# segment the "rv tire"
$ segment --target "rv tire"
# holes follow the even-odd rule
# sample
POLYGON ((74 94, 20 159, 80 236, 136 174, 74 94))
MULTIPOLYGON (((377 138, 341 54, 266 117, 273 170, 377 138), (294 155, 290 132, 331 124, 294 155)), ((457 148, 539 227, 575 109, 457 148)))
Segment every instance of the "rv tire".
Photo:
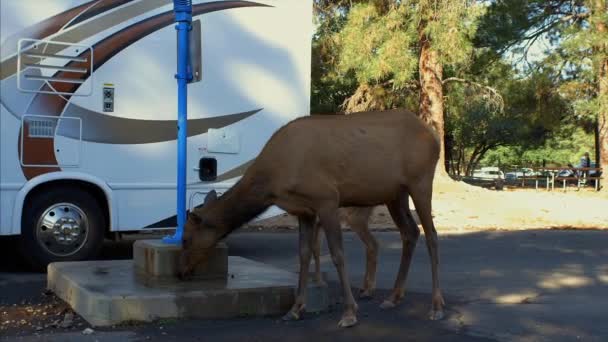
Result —
POLYGON ((75 187, 56 187, 37 194, 29 200, 24 209, 22 219, 22 229, 20 243, 20 251, 23 257, 31 266, 36 271, 44 272, 50 262, 87 260, 94 257, 98 254, 104 239, 105 217, 102 208, 94 196, 83 189, 75 187))

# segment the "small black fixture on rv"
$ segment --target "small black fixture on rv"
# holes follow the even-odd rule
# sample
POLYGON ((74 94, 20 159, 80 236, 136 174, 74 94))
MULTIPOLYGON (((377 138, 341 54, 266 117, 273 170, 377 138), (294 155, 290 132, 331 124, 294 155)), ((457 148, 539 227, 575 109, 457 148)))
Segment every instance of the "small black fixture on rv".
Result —
POLYGON ((216 180, 217 174, 217 159, 209 157, 204 157, 199 160, 199 179, 202 181, 212 181, 216 180))
POLYGON ((114 89, 113 87, 105 86, 103 89, 103 111, 106 112, 113 112, 114 110, 114 89))

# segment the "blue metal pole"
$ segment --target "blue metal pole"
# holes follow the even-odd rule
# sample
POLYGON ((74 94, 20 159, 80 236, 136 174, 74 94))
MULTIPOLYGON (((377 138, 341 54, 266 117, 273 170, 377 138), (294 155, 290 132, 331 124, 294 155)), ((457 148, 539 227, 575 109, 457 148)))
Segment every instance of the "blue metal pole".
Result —
POLYGON ((178 136, 177 189, 177 228, 174 235, 165 237, 163 241, 170 244, 180 244, 182 239, 184 225, 186 221, 186 181, 187 159, 187 84, 193 78, 188 69, 189 46, 189 32, 191 28, 192 14, 191 0, 174 0, 174 7, 177 35, 178 54, 177 55, 177 73, 176 75, 178 87, 178 118, 177 122, 178 136))

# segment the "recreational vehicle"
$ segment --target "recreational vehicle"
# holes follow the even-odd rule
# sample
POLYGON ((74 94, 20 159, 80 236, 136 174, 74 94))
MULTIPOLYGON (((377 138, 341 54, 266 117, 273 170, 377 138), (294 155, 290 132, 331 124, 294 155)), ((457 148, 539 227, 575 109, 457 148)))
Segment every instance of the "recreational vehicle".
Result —
MULTIPOLYGON (((24 257, 37 267, 44 267, 50 262, 95 258, 104 238, 113 233, 176 228, 177 133, 176 36, 172 0, 2 0, 0 24, 0 101, 1 148, 0 153, 0 235, 17 237, 24 257)), ((199 205, 211 189, 221 193, 232 186, 278 128, 299 116, 309 115, 310 55, 312 28, 312 0, 278 0, 224 1, 194 0, 191 42, 200 47, 199 55, 191 55, 194 82, 188 85, 187 204, 189 208, 199 205)), ((261 218, 281 213, 276 207, 271 207, 261 218)))

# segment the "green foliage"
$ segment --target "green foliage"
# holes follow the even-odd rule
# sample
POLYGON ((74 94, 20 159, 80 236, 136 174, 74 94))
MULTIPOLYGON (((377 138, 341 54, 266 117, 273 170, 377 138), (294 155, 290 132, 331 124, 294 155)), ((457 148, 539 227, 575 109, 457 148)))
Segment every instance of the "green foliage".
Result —
POLYGON ((603 106, 608 111, 608 96, 598 94, 598 71, 601 63, 608 58, 608 50, 606 46, 608 41, 608 30, 601 32, 596 29, 598 22, 608 26, 608 11, 591 11, 593 4, 591 0, 584 1, 584 2, 586 8, 585 13, 585 21, 576 21, 562 31, 563 41, 559 47, 559 56, 555 62, 567 64, 569 71, 564 76, 560 89, 564 95, 570 99, 574 110, 579 117, 592 121, 596 119, 597 114, 603 106))
POLYGON ((587 133, 580 127, 573 125, 563 125, 556 134, 546 141, 543 145, 536 148, 530 148, 526 146, 502 146, 488 152, 479 164, 486 166, 500 166, 506 169, 525 166, 542 166, 544 160, 547 166, 565 166, 569 164, 576 165, 578 164, 582 155, 593 150, 593 139, 591 134, 587 133))
POLYGON ((468 1, 426 0, 387 1, 383 7, 373 2, 357 4, 350 9, 345 26, 337 35, 336 41, 341 51, 338 67, 341 75, 354 70, 358 83, 379 83, 389 80, 394 88, 401 89, 416 77, 418 65, 418 53, 420 34, 424 32, 430 40, 432 48, 439 52, 441 63, 453 65, 466 64, 470 59, 473 47, 471 43, 477 28, 477 19, 482 13, 482 7, 468 1), (428 24, 421 26, 421 21, 428 24))
POLYGON ((453 0, 315 0, 315 24, 317 28, 313 41, 311 109, 313 113, 340 112, 347 100, 350 109, 360 110, 399 107, 416 109, 419 95, 418 62, 421 36, 429 39, 433 50, 437 51, 444 68, 444 78, 453 77, 494 88, 504 98, 504 106, 500 107, 488 92, 465 82, 450 82, 444 84, 446 144, 452 155, 452 163, 459 163, 462 170, 478 162, 529 165, 546 161, 562 164, 578 162, 581 152, 593 152, 592 125, 601 107, 608 108, 608 98, 598 95, 598 65, 606 56, 607 32, 601 33, 593 28, 598 21, 608 23, 608 11, 589 11, 592 0, 495 0, 491 1, 453 0), (552 43, 552 53, 538 63, 527 63, 524 75, 505 57, 507 52, 519 53, 518 66, 526 59, 528 49, 541 38, 552 43))
POLYGON ((435 50, 439 52, 440 61, 445 65, 466 65, 470 62, 474 47, 472 42, 477 32, 479 19, 485 13, 485 8, 476 2, 461 0, 447 0, 443 1, 427 0, 418 2, 424 4, 427 10, 422 13, 422 20, 428 21, 424 33, 428 35, 431 40, 431 47, 435 50))
POLYGON ((598 95, 598 67, 600 62, 606 58, 606 45, 608 41, 608 32, 599 32, 596 28, 597 22, 608 23, 608 11, 593 11, 593 6, 602 2, 606 7, 606 0, 497 0, 492 2, 486 13, 481 19, 474 43, 478 47, 475 61, 470 70, 471 74, 481 76, 494 68, 495 63, 500 64, 506 53, 514 53, 520 57, 511 60, 518 67, 525 65, 523 74, 508 71, 511 77, 521 77, 524 81, 505 87, 501 80, 489 81, 499 88, 507 104, 506 115, 519 115, 520 122, 513 142, 488 152, 482 163, 511 160, 521 165, 547 160, 562 164, 577 161, 582 151, 594 152, 592 127, 602 106, 608 104, 607 98, 598 95), (550 43, 551 52, 543 59, 535 63, 527 60, 528 52, 542 38, 550 43))
POLYGON ((351 95, 358 85, 353 73, 338 76, 335 66, 340 54, 339 48, 335 41, 335 34, 341 30, 346 20, 345 14, 348 10, 350 1, 315 0, 315 23, 317 28, 312 43, 312 59, 311 72, 312 76, 311 99, 311 112, 315 114, 321 114, 338 112, 340 106, 345 99, 351 95))
POLYGON ((477 35, 474 40, 476 46, 480 48, 488 48, 493 59, 498 59, 504 57, 504 53, 510 51, 522 56, 516 61, 521 61, 526 59, 528 51, 535 42, 542 38, 546 38, 552 44, 559 45, 563 37, 563 31, 569 27, 573 22, 580 23, 582 18, 576 15, 586 12, 585 0, 573 0, 569 1, 557 0, 494 0, 490 4, 485 15, 481 18, 477 35))
POLYGON ((413 76, 416 70, 418 61, 414 45, 417 43, 415 23, 407 17, 406 6, 391 7, 387 13, 381 13, 377 7, 371 3, 355 5, 349 13, 347 22, 342 31, 338 33, 336 39, 342 51, 338 65, 341 74, 353 70, 359 83, 378 83, 388 78, 392 78, 396 87, 404 86, 413 76))
MULTIPOLYGON (((448 88, 446 104, 446 129, 451 140, 451 160, 453 172, 464 174, 471 171, 484 156, 500 147, 509 146, 530 150, 543 146, 547 138, 564 124, 571 116, 571 110, 564 98, 556 91, 556 87, 550 72, 538 71, 523 79, 516 78, 513 69, 506 63, 498 62, 487 67, 483 79, 494 85, 504 98, 504 109, 500 110, 486 95, 471 88, 456 84, 448 88)), ((467 75, 471 79, 475 79, 475 75, 467 75)))

